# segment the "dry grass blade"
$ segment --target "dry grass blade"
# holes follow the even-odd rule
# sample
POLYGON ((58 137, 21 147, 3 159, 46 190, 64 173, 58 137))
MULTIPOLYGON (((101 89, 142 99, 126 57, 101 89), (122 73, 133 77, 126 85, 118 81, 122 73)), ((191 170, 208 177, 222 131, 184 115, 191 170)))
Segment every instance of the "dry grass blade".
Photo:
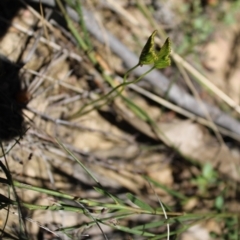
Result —
POLYGON ((226 94, 213 84, 205 77, 198 71, 182 58, 177 54, 173 53, 172 54, 172 55, 175 61, 180 64, 190 73, 204 86, 209 90, 212 92, 226 103, 231 107, 238 113, 240 113, 240 106, 230 97, 226 95, 226 94))

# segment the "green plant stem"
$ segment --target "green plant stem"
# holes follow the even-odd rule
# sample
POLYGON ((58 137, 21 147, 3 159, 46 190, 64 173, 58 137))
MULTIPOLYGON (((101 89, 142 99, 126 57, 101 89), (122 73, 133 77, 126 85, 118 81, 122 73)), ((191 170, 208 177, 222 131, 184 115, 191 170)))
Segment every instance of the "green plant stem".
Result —
MULTIPOLYGON (((13 191, 14 195, 15 198, 17 203, 18 209, 18 214, 20 226, 20 230, 22 234, 23 233, 26 238, 27 234, 27 233, 25 224, 22 219, 23 214, 22 213, 21 208, 21 204, 14 185, 11 173, 10 172, 8 164, 6 157, 6 153, 4 151, 3 145, 1 141, 0 140, 0 145, 3 155, 3 157, 5 161, 6 166, 4 165, 2 161, 0 161, 0 167, 1 167, 3 171, 6 176, 8 182, 8 186, 11 187, 13 191)), ((8 194, 10 197, 10 188, 8 190, 8 194)))
POLYGON ((117 91, 119 88, 124 87, 128 85, 136 83, 140 81, 145 76, 155 68, 153 67, 139 77, 135 80, 130 82, 126 82, 127 77, 131 71, 132 71, 140 65, 138 64, 132 68, 128 70, 125 74, 123 79, 123 83, 120 84, 116 86, 114 86, 114 83, 112 79, 110 78, 106 78, 107 81, 113 88, 110 92, 99 98, 85 105, 77 112, 73 114, 70 118, 71 119, 77 118, 90 112, 97 107, 95 107, 95 106, 90 109, 83 112, 83 110, 89 106, 94 104, 102 100, 107 99, 103 104, 98 105, 98 108, 100 108, 106 104, 107 103, 111 101, 118 96, 122 96, 121 93, 123 90, 117 91), (112 98, 108 99, 107 98, 114 92, 118 92, 112 98))
MULTIPOLYGON (((108 217, 106 217, 99 219, 99 221, 104 222, 111 221, 113 218, 118 220, 119 219, 125 218, 126 217, 131 216, 134 214, 132 213, 126 212, 128 213, 115 214, 113 217, 112 215, 108 217)), ((81 227, 86 226, 90 227, 94 225, 94 221, 90 222, 79 225, 72 226, 68 227, 63 227, 56 230, 61 231, 71 230, 76 228, 80 228, 81 227)))
POLYGON ((88 46, 80 36, 72 21, 68 15, 65 9, 60 0, 56 0, 57 3, 60 9, 63 14, 66 21, 69 29, 72 33, 73 35, 76 39, 79 44, 79 45, 85 52, 88 56, 90 60, 93 64, 96 64, 97 62, 93 53, 94 52, 89 52, 89 50, 88 46))
POLYGON ((76 0, 76 5, 75 9, 79 15, 80 23, 82 29, 84 33, 84 38, 88 46, 88 49, 92 49, 92 47, 88 32, 86 27, 82 11, 82 6, 80 2, 82 2, 78 0, 77 2, 76 0))
MULTIPOLYGON (((17 187, 35 191, 47 194, 52 196, 59 197, 70 200, 77 201, 89 207, 99 207, 99 211, 101 211, 103 207, 107 209, 116 210, 120 210, 125 211, 126 215, 127 213, 142 214, 159 215, 163 215, 163 211, 158 211, 160 210, 155 209, 154 213, 151 211, 144 209, 137 208, 124 205, 119 205, 108 203, 103 203, 87 199, 79 199, 70 195, 59 192, 54 190, 46 189, 25 184, 21 183, 17 181, 14 181, 14 186, 17 187)), ((230 212, 224 213, 209 212, 207 213, 197 213, 189 214, 177 212, 168 212, 168 216, 172 217, 176 217, 180 220, 188 220, 200 218, 205 217, 210 218, 217 217, 219 218, 238 217, 238 213, 234 213, 230 212)), ((24 203, 22 205, 31 209, 56 210, 60 210, 64 209, 70 211, 76 211, 80 212, 84 211, 84 209, 77 207, 67 205, 60 201, 59 201, 53 206, 46 206, 24 203), (61 206, 57 205, 61 203, 61 206)), ((19 203, 16 201, 9 200, 8 202, 14 205, 16 205, 19 203)), ((1 182, 6 179, 0 178, 1 182)))
MULTIPOLYGON (((56 191, 55 190, 47 189, 26 184, 17 181, 13 181, 13 185, 16 187, 34 191, 42 193, 56 197, 71 200, 85 205, 83 206, 92 207, 96 207, 105 208, 113 210, 122 210, 129 211, 135 213, 141 214, 162 215, 163 213, 162 211, 158 211, 158 209, 154 214, 150 211, 138 208, 131 207, 124 205, 107 203, 103 203, 87 199, 80 199, 77 197, 71 196, 71 195, 56 191)), ((184 213, 173 212, 168 215, 175 216, 182 216, 183 214, 184 213)), ((3 178, 0 178, 0 182, 4 183, 9 184, 7 180, 3 178)), ((15 201, 10 200, 14 205, 15 201)), ((63 202, 59 201, 58 202, 62 204, 64 204, 63 202)))
POLYGON ((81 167, 86 171, 88 175, 92 177, 92 178, 95 182, 97 185, 101 187, 101 185, 97 179, 84 165, 84 163, 83 165, 81 161, 79 161, 79 160, 75 155, 64 146, 64 144, 63 144, 57 139, 56 138, 57 143, 71 156, 75 159, 73 160, 76 160, 81 167))

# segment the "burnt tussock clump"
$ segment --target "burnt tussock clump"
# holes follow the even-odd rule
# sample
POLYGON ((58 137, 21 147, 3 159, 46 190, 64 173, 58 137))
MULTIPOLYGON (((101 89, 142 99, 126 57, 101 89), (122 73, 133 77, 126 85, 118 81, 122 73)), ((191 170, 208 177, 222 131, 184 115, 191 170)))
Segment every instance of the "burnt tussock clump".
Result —
POLYGON ((24 133, 26 128, 25 127, 23 114, 22 110, 26 104, 24 97, 24 92, 21 86, 21 80, 19 76, 19 71, 22 67, 13 63, 6 58, 0 55, 0 140, 4 141, 6 140, 10 140, 16 137, 21 137, 24 133))

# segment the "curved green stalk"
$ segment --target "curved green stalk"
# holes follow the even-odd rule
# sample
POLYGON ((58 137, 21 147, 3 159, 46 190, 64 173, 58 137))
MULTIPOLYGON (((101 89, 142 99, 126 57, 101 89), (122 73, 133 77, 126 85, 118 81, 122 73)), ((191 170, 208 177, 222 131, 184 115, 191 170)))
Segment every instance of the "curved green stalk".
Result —
MULTIPOLYGON (((117 91, 119 88, 124 87, 128 85, 133 84, 138 82, 143 78, 150 72, 155 68, 154 66, 147 71, 139 77, 133 81, 129 82, 126 82, 127 78, 127 77, 129 74, 131 72, 140 65, 138 64, 137 64, 126 72, 123 79, 123 83, 120 84, 112 89, 110 92, 103 96, 85 105, 76 113, 71 116, 70 119, 76 118, 80 116, 84 115, 90 112, 94 109, 97 108, 93 106, 92 108, 88 110, 83 112, 83 110, 87 107, 96 103, 107 98, 109 96, 114 92, 116 92, 116 96, 115 94, 112 98, 108 99, 103 103, 98 106, 98 108, 102 107, 103 106, 107 103, 111 101, 118 96, 121 95, 122 92, 124 88, 123 88, 119 91, 117 91)), ((113 87, 114 85, 112 81, 109 81, 109 84, 113 87)))
MULTIPOLYGON (((112 89, 110 92, 97 99, 90 102, 85 105, 77 112, 70 117, 70 119, 72 119, 78 117, 87 113, 88 113, 94 109, 94 107, 87 111, 83 112, 83 110, 89 106, 94 104, 100 101, 105 99, 109 96, 119 88, 124 86, 126 83, 127 76, 128 76, 130 72, 131 72, 139 66, 139 64, 137 64, 126 72, 123 79, 125 81, 121 84, 120 84, 112 89)), ((113 87, 113 83, 112 80, 108 79, 108 81, 113 87)), ((123 90, 123 89, 119 92, 121 93, 123 90)), ((106 102, 103 104, 99 106, 101 106, 105 104, 106 102)), ((118 93, 115 97, 118 95, 119 95, 118 93)))

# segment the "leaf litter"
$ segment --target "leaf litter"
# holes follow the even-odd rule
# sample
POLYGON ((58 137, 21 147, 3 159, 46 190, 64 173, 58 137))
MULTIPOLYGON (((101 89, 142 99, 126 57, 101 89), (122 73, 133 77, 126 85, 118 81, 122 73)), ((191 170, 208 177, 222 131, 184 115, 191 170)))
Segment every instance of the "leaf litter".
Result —
MULTIPOLYGON (((66 117, 75 112, 90 99, 94 99, 101 89, 105 92, 108 87, 94 71, 88 61, 75 63, 82 69, 79 75, 75 75, 68 56, 47 47, 39 42, 23 74, 26 84, 31 87, 32 98, 28 105, 29 110, 24 110, 30 127, 23 139, 13 148, 8 157, 9 166, 14 179, 38 186, 43 186, 85 198, 101 198, 99 194, 92 189, 93 183, 85 172, 66 154, 59 148, 54 139, 58 138, 64 143, 97 175, 98 179, 104 186, 113 190, 121 195, 122 188, 132 192, 144 198, 153 205, 158 206, 152 190, 148 188, 148 183, 140 175, 145 174, 173 189, 181 189, 196 192, 190 181, 196 175, 191 172, 199 172, 195 165, 191 166, 178 154, 162 144, 149 126, 143 121, 138 119, 125 108, 121 108, 122 104, 119 100, 104 107, 99 111, 95 110, 78 119, 63 123, 66 117), (35 76, 26 69, 32 69, 41 74, 35 76), (180 160, 182 162, 181 171, 175 173, 180 160), (33 154, 30 161, 29 154, 33 154), (50 78, 45 80, 44 76, 50 78)), ((170 111, 163 111, 148 100, 130 91, 126 90, 125 94, 129 96, 152 116, 161 130, 184 155, 197 161, 201 164, 211 161, 220 173, 237 182, 239 181, 239 173, 237 167, 239 163, 239 153, 226 146, 220 148, 215 138, 207 129, 192 121, 183 119, 175 114, 170 121, 161 121, 170 111)), ((30 216, 35 222, 28 222, 28 228, 33 237, 40 231, 37 221, 43 225, 53 223, 63 226, 75 225, 84 222, 85 218, 80 219, 77 213, 55 213, 38 210, 32 212, 30 216)), ((19 47, 16 42, 26 45, 26 36, 19 30, 14 28, 5 35, 1 41, 1 53, 16 61, 19 55, 19 47)), ((50 198, 46 195, 26 190, 18 190, 19 195, 23 201, 50 205, 55 204, 55 200, 50 198)), ((63 47, 67 41, 70 52, 78 53, 84 61, 84 54, 75 47, 64 34, 54 29, 50 37, 63 47)), ((139 52, 129 29, 114 20, 114 31, 116 35, 123 31, 128 35, 127 41, 130 48, 139 52)), ((42 26, 29 10, 22 10, 20 15, 14 19, 12 23, 22 24, 21 14, 29 16, 34 19, 29 26, 23 24, 25 28, 32 27, 37 21, 40 33, 42 26)), ((155 188, 156 193, 160 195, 162 201, 175 203, 175 200, 165 192, 155 188)), ((16 224, 17 218, 11 213, 8 225, 16 224)), ((105 47, 97 43, 99 53, 104 56, 105 47)), ((140 28, 134 27, 135 34, 142 37, 140 28)), ((122 16, 113 17, 112 13, 108 13, 111 19, 122 18, 122 16)), ((201 204, 200 200, 194 204, 197 210, 201 204)), ((104 8, 102 14, 102 22, 106 21, 104 13, 104 8)), ((93 228, 90 234, 96 234, 97 229, 93 228)), ((117 69, 124 69, 116 65, 112 70, 117 69)), ((1 213, 1 224, 3 224, 4 217, 1 213)), ((108 228, 103 230, 107 232, 113 231, 108 228)), ((3 195, 6 189, 1 189, 3 195)), ((125 40, 119 35, 119 39, 125 40)), ((28 47, 33 47, 32 43, 28 47)))

